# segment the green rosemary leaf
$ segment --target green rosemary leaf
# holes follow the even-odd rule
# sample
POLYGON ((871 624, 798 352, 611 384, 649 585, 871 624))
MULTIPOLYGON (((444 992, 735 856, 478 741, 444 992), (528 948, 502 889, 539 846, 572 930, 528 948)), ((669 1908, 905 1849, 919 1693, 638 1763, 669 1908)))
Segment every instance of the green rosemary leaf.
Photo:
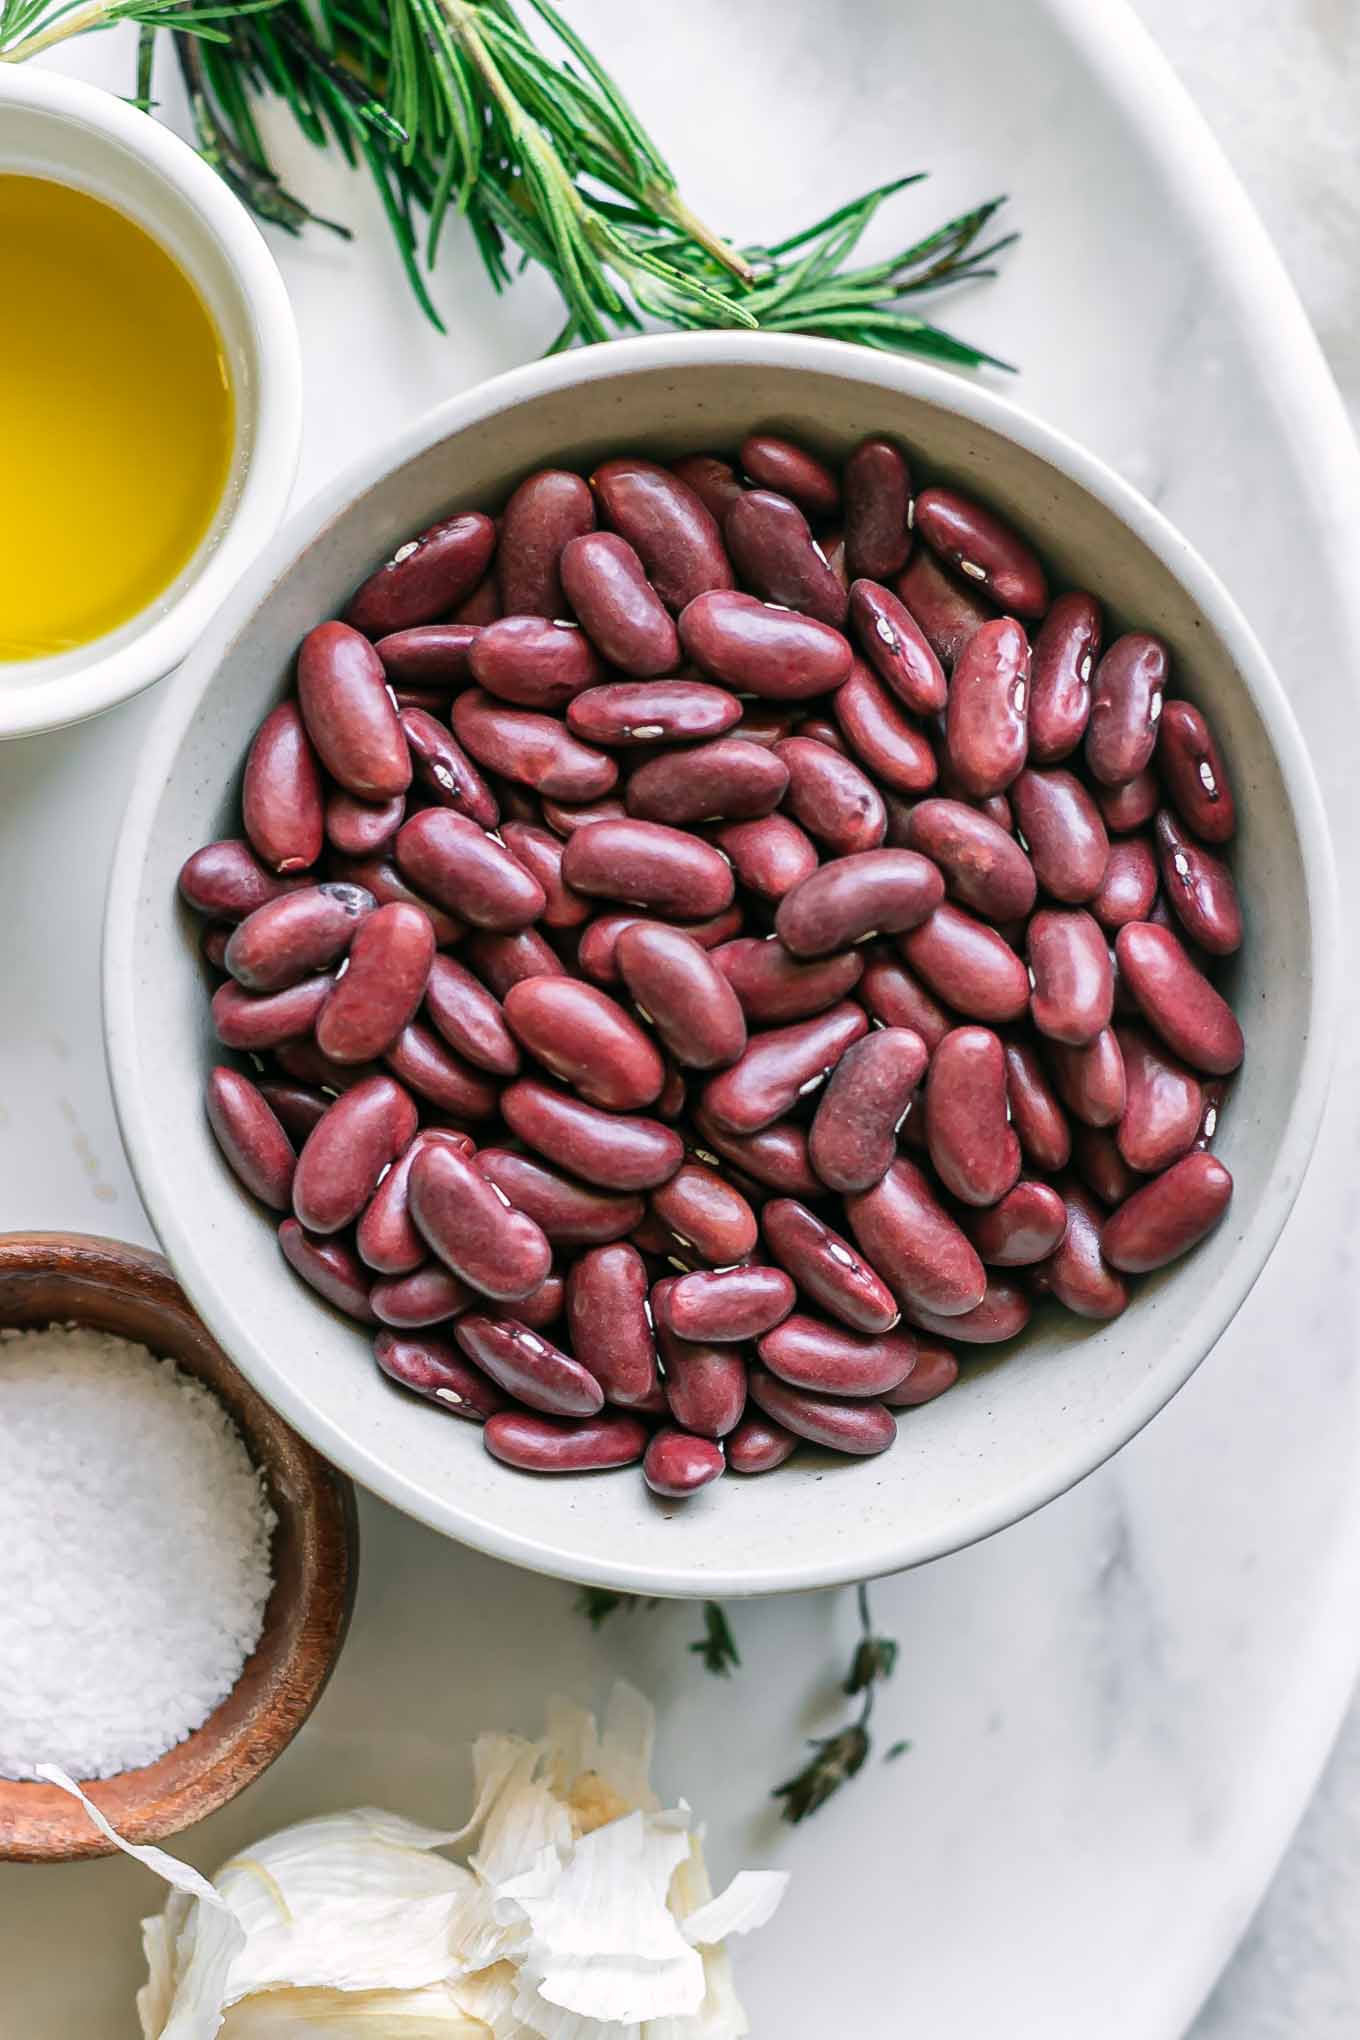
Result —
POLYGON ((895 1761, 912 1749, 912 1742, 908 1739, 899 1739, 890 1745, 884 1753, 883 1762, 889 1762, 895 1761))
POLYGON ((603 65, 548 0, 527 0, 530 6, 569 50, 597 87, 604 102, 641 163, 645 165, 651 178, 668 189, 675 189, 674 175, 603 65))
POLYGON ((836 1735, 811 1742, 814 1755, 803 1769, 774 1789, 771 1796, 784 1801, 783 1818, 792 1824, 797 1824, 814 1813, 845 1784, 855 1777, 868 1757, 871 1746, 869 1735, 861 1724, 853 1724, 836 1735))
POLYGON ((703 1604, 704 1622, 704 1634, 689 1645, 689 1652, 700 1655, 706 1671, 715 1675, 728 1677, 734 1667, 740 1668, 741 1659, 724 1610, 718 1602, 708 1601, 703 1604))

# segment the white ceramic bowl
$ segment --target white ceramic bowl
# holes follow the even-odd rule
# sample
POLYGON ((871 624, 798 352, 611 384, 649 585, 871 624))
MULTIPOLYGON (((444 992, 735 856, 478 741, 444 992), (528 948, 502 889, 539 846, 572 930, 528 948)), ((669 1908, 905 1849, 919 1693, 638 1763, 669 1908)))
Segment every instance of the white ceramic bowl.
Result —
POLYGON ((1092 457, 984 389, 934 369, 817 340, 707 335, 618 342, 522 368, 446 405, 404 433, 388 453, 345 474, 291 522, 238 588, 170 692, 141 764, 112 878, 105 941, 105 1017, 113 1089, 132 1165, 155 1227, 192 1302, 248 1377, 312 1443, 384 1498, 449 1535, 529 1568, 646 1593, 755 1594, 845 1582, 929 1560, 1005 1526, 1067 1489, 1130 1438, 1182 1386, 1249 1292, 1293 1203, 1313 1142, 1326 1088, 1339 938, 1329 843, 1316 785, 1284 696, 1248 626, 1207 567, 1151 507, 1092 457), (364 1334, 326 1311, 282 1264, 269 1223, 224 1168, 202 1116, 203 1079, 216 1057, 195 931, 175 894, 179 865, 198 844, 237 828, 238 767, 252 729, 282 692, 295 645, 401 539, 451 507, 496 504, 525 471, 632 446, 660 454, 733 445, 755 424, 782 427, 832 453, 880 431, 916 450, 922 466, 1015 513, 1062 581, 1095 588, 1115 622, 1159 631, 1174 649, 1176 684, 1210 712, 1229 758, 1243 815, 1234 860, 1248 908, 1248 938, 1229 976, 1249 1048, 1217 1145, 1238 1186, 1227 1220, 1190 1259, 1141 1285, 1127 1314, 1105 1327, 1043 1316, 1018 1348, 994 1357, 977 1348, 950 1394, 904 1419, 895 1449, 865 1465, 809 1453, 770 1479, 727 1479, 684 1506, 656 1502, 636 1473, 554 1481, 510 1472, 486 1455, 476 1433, 393 1389, 375 1370, 364 1334))
POLYGON ((108 93, 47 71, 0 65, 0 172, 44 177, 88 191, 135 220, 172 256, 197 287, 217 326, 231 367, 236 401, 236 440, 226 489, 211 527, 175 581, 149 606, 117 629, 67 653, 0 665, 0 738, 20 736, 76 722, 120 702, 162 677, 183 659, 256 552, 279 529, 295 477, 301 433, 301 367, 296 325, 281 277, 255 223, 213 170, 163 125, 108 93))

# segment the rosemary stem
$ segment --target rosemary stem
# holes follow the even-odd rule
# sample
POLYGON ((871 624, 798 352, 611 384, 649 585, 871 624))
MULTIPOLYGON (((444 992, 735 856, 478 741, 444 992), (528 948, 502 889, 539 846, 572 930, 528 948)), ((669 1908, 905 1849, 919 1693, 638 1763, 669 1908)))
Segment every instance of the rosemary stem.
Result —
POLYGON ((0 62, 15 63, 25 61, 70 38, 100 27, 112 16, 115 10, 108 0, 86 0, 86 4, 53 21, 46 27, 6 49, 0 49, 0 62))
POLYGON ((755 282, 755 271, 745 257, 695 213, 676 188, 653 183, 644 188, 643 197, 646 204, 701 246, 742 283, 749 286, 755 282))

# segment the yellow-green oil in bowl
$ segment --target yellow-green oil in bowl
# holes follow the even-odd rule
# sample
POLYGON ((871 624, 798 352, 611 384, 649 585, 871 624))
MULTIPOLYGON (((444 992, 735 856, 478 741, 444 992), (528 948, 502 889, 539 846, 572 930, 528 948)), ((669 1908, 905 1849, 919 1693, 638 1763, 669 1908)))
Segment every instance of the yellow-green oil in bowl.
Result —
POLYGON ((0 664, 67 652, 112 632, 153 604, 183 571, 209 532, 231 473, 235 425, 232 385, 220 335, 194 285, 167 252, 134 221, 89 193, 45 178, 0 173, 0 664))

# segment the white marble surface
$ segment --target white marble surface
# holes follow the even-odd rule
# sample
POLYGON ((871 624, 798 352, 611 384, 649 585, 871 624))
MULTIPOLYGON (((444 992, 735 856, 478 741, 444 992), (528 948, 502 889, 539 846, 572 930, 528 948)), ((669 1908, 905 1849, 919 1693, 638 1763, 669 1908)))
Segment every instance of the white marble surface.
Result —
MULTIPOLYGON (((429 1816, 461 1795, 460 1741, 490 1718, 530 1727, 553 1684, 590 1694, 621 1666, 654 1691, 663 1712, 661 1775, 712 1813, 716 1861, 777 1860, 797 1873, 787 1912, 742 1966, 758 2037, 835 2031, 884 2040, 916 2027, 955 2040, 1170 2040, 1184 2032, 1253 1910, 1322 1762, 1355 1669, 1360 1533, 1350 1200, 1360 1058, 1347 1050, 1318 1160, 1275 1259, 1237 1322, 1178 1401, 1107 1469, 1037 1518, 987 1545, 878 1589, 879 1618, 904 1644, 881 1728, 914 1744, 794 1835, 772 1823, 762 1792, 839 1709, 827 1677, 852 1635, 848 1597, 818 1596, 739 1612, 746 1668, 731 1687, 707 1680, 683 1648, 697 1621, 687 1608, 617 1619, 596 1643, 571 1611, 569 1591, 463 1554, 371 1505, 358 1620, 341 1669, 313 1723, 263 1784, 185 1841, 207 1866, 265 1825, 364 1796, 429 1816)), ((957 323, 1025 363, 1020 399, 1085 439, 1139 482, 1206 550, 1244 602, 1291 686, 1326 783, 1345 877, 1358 875, 1352 660, 1343 654, 1356 538, 1355 471, 1303 335, 1162 77, 1123 36, 1121 8, 1068 0, 977 0, 967 9, 863 0, 828 39, 820 10, 702 0, 665 20, 675 62, 655 64, 658 30, 622 0, 581 0, 579 16, 670 136, 696 200, 739 230, 776 225, 914 160, 935 165, 943 204, 1008 186, 1027 237, 999 283, 953 307, 957 323), (1178 158, 1157 154, 1145 112, 1152 100, 1178 158)), ((0 989, 0 1226, 63 1225, 146 1236, 117 1142, 97 1047, 96 958, 100 885, 127 775, 155 702, 142 701, 102 723, 0 754, 0 851, 17 920, 0 989)), ((465 256, 440 279, 456 337, 442 343, 411 317, 365 194, 340 182, 322 193, 365 231, 356 256, 315 237, 280 249, 310 360, 304 487, 425 402, 535 348, 552 330, 549 299, 531 286, 497 307, 465 256)), ((0 2032, 102 2040, 124 2035, 146 1880, 123 1863, 0 1873, 0 2032)), ((1354 2032, 1360 1999, 1337 1957, 1309 1904, 1357 1851, 1341 1781, 1310 1846, 1202 2020, 1211 2039, 1354 2032)), ((1160 22, 1221 99, 1257 33, 1274 85, 1291 28, 1264 7, 1242 7, 1231 68, 1190 35, 1214 10, 1185 0, 1160 22)), ((122 87, 127 48, 111 37, 72 52, 70 66, 122 87)), ((1317 27, 1317 94, 1341 106, 1340 51, 1317 27)), ((1326 276, 1332 325, 1345 326, 1328 247, 1309 244, 1309 277, 1326 276)), ((316 188, 318 161, 295 145, 287 169, 316 188)), ((1282 228, 1310 172, 1291 159, 1282 228)), ((1263 171, 1254 109, 1241 146, 1263 171)))

